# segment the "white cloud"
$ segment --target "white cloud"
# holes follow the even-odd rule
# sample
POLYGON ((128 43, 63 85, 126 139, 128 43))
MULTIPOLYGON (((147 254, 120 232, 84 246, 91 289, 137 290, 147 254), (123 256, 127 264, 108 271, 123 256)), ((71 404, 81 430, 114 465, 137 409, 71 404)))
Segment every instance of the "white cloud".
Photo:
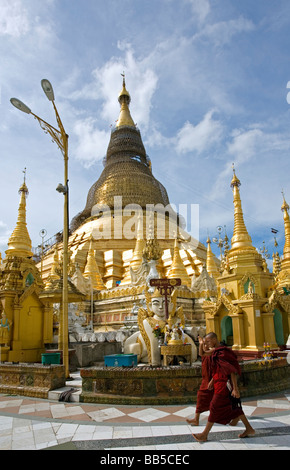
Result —
POLYGON ((29 24, 27 12, 20 0, 1 0, 0 7, 0 35, 7 35, 15 37, 19 37, 28 32, 29 28, 29 24))
POLYGON ((83 98, 98 99, 102 100, 101 111, 101 117, 111 124, 117 121, 119 113, 119 105, 117 100, 118 96, 114 95, 111 90, 122 89, 121 73, 125 72, 126 78, 126 86, 129 92, 133 92, 131 110, 133 120, 143 127, 147 127, 149 122, 150 117, 151 101, 157 86, 157 75, 147 64, 146 59, 135 59, 134 52, 129 44, 119 43, 118 46, 121 51, 124 52, 124 56, 114 57, 109 60, 101 67, 96 69, 92 72, 94 79, 93 83, 87 85, 78 93, 73 95, 73 98, 83 98))
POLYGON ((179 131, 177 135, 176 149, 179 154, 190 152, 196 152, 199 154, 204 151, 209 149, 213 144, 220 142, 223 131, 223 126, 221 122, 213 119, 213 115, 214 111, 210 110, 204 117, 202 121, 195 126, 188 121, 184 125, 179 131))
POLYGON ((247 130, 235 130, 232 134, 233 138, 231 142, 228 143, 228 153, 233 156, 235 162, 240 163, 244 163, 251 159, 255 158, 256 154, 258 157, 262 154, 267 155, 271 154, 273 155, 278 151, 284 151, 288 149, 290 145, 288 136, 284 135, 281 133, 275 133, 264 130, 261 129, 262 125, 257 124, 255 128, 247 130))
POLYGON ((0 251, 2 255, 2 258, 4 253, 7 248, 7 243, 10 236, 11 236, 12 230, 9 230, 7 224, 2 221, 0 221, 0 251))
POLYGON ((203 23, 210 12, 210 4, 208 0, 188 0, 188 1, 191 5, 193 13, 197 18, 199 22, 203 23))
POLYGON ((130 109, 133 120, 142 129, 142 133, 146 133, 146 130, 149 125, 152 99, 157 85, 157 76, 154 72, 146 63, 146 59, 140 60, 135 58, 134 53, 129 44, 122 43, 118 45, 120 50, 125 51, 124 56, 114 57, 109 60, 102 67, 94 69, 92 73, 94 79, 91 83, 87 84, 80 90, 71 94, 71 100, 88 99, 94 99, 100 102, 98 115, 96 120, 88 116, 83 119, 78 119, 73 128, 77 138, 77 147, 74 152, 78 159, 82 160, 85 166, 89 166, 95 161, 102 159, 105 155, 106 150, 109 142, 110 132, 102 129, 99 123, 106 121, 108 125, 113 126, 118 119, 120 110, 120 106, 118 102, 118 94, 122 87, 122 80, 121 73, 125 72, 126 78, 126 87, 130 94, 133 94, 130 109), (119 90, 114 94, 111 90, 119 90))
MULTIPOLYGON (((275 204, 274 197, 265 204, 265 193, 270 186, 275 197, 279 196, 283 178, 273 178, 277 165, 277 160, 275 156, 279 154, 279 165, 286 166, 287 164, 290 147, 288 132, 273 132, 266 123, 257 123, 248 129, 235 129, 224 143, 224 163, 221 169, 221 163, 217 169, 217 173, 215 181, 211 188, 210 197, 214 199, 217 198, 223 198, 225 194, 225 188, 228 188, 232 172, 232 164, 234 163, 238 176, 243 174, 249 185, 256 185, 258 180, 261 182, 261 191, 250 194, 244 194, 244 203, 247 198, 251 206, 251 214, 263 219, 265 215, 269 216, 269 207, 275 204)), ((287 173, 283 175, 288 185, 287 173)))
POLYGON ((252 21, 240 16, 239 18, 215 23, 206 25, 201 32, 196 35, 195 38, 208 39, 212 40, 216 46, 222 46, 229 43, 234 35, 246 32, 252 31, 256 28, 252 21))
POLYGON ((80 120, 75 123, 74 128, 74 132, 78 140, 76 148, 74 148, 73 152, 76 158, 82 161, 85 167, 89 167, 95 162, 101 160, 105 155, 106 149, 108 145, 109 139, 109 133, 99 129, 93 119, 89 118, 85 120, 80 120))

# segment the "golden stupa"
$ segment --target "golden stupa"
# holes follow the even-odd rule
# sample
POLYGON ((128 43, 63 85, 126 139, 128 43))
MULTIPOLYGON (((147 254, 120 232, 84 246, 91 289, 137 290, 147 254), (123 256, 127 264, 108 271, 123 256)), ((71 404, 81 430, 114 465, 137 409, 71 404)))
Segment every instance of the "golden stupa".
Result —
MULTIPOLYGON (((272 274, 269 270, 266 260, 253 245, 245 224, 239 188, 241 184, 234 170, 231 184, 234 208, 234 226, 231 246, 226 248, 220 262, 214 257, 208 237, 207 247, 190 237, 179 224, 178 216, 171 207, 166 190, 153 175, 151 164, 142 142, 141 135, 130 114, 130 98, 124 79, 122 89, 119 95, 120 113, 115 127, 112 131, 102 174, 89 190, 84 210, 75 216, 71 223, 69 240, 68 291, 69 302, 78 304, 79 311, 86 312, 94 329, 119 329, 145 300, 145 289, 151 276, 163 278, 181 278, 181 284, 177 289, 178 304, 182 306, 186 326, 206 327, 207 332, 213 331, 242 356, 255 357, 262 355, 265 343, 272 349, 285 348, 290 332, 290 228, 289 207, 283 194, 282 210, 284 219, 285 243, 282 258, 275 252, 272 274), (155 208, 148 211, 148 205, 155 208)), ((16 226, 9 239, 6 257, 0 266, 1 359, 11 361, 39 361, 45 345, 52 341, 54 325, 53 304, 62 302, 62 260, 63 243, 59 234, 47 249, 38 266, 33 259, 33 252, 26 222, 26 199, 28 192, 25 179, 20 190, 20 200, 16 226)), ((63 347, 59 330, 59 350, 63 347)))
POLYGON ((32 246, 26 223, 26 201, 28 190, 24 176, 24 181, 19 190, 20 196, 20 201, 18 209, 18 216, 15 228, 9 239, 5 258, 0 265, 0 313, 1 317, 0 328, 0 360, 12 362, 39 362, 42 354, 45 350, 45 344, 52 342, 53 326, 53 313, 52 306, 42 297, 44 286, 40 272, 33 258, 32 246))
MULTIPOLYGON (((101 175, 88 191, 85 208, 71 220, 69 241, 70 261, 69 270, 72 276, 77 265, 78 272, 88 279, 88 267, 94 271, 94 329, 104 326, 118 328, 123 325, 125 317, 129 315, 136 300, 141 299, 144 286, 133 281, 135 273, 143 269, 150 260, 144 261, 143 249, 156 239, 160 255, 156 265, 159 277, 182 277, 181 296, 186 304, 185 311, 188 324, 194 323, 194 306, 193 295, 190 289, 192 275, 198 276, 202 270, 202 266, 206 263, 207 253, 205 246, 196 240, 189 244, 184 239, 192 239, 183 229, 179 231, 179 217, 171 207, 166 189, 153 175, 151 163, 143 144, 140 132, 131 116, 129 107, 131 99, 123 77, 123 85, 118 97, 120 112, 116 125, 112 130, 101 175), (147 209, 154 206, 153 216, 147 209), (177 243, 178 236, 182 241, 177 243)), ((49 278, 54 261, 55 251, 62 252, 62 241, 60 240, 47 251, 42 261, 42 270, 44 282, 49 282, 49 278)))
POLYGON ((220 276, 216 278, 219 296, 215 301, 206 299, 203 304, 206 320, 206 331, 213 331, 218 335, 219 339, 224 341, 243 357, 257 357, 262 356, 265 350, 265 344, 273 350, 286 345, 289 334, 290 326, 290 265, 290 224, 288 211, 289 207, 284 198, 282 209, 284 215, 285 237, 284 257, 280 264, 281 268, 272 273, 269 271, 266 260, 255 248, 245 225, 239 189, 241 183, 234 171, 231 185, 233 192, 234 214, 234 228, 230 248, 223 258, 220 270, 220 276))

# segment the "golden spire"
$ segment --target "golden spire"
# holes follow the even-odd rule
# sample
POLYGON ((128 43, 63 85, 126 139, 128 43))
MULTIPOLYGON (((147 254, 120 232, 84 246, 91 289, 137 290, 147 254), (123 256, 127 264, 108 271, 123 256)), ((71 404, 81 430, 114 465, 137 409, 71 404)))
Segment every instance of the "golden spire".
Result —
POLYGON ((118 100, 121 106, 121 108, 119 118, 116 124, 116 127, 127 126, 136 127, 130 113, 129 106, 131 100, 130 95, 126 88, 125 81, 125 75, 121 74, 123 77, 123 85, 122 89, 119 94, 118 100))
POLYGON ((239 190, 239 186, 241 185, 240 180, 236 177, 234 166, 233 168, 233 177, 231 182, 231 186, 233 189, 234 215, 234 227, 233 236, 231 240, 231 252, 236 249, 241 250, 256 250, 252 245, 252 241, 250 236, 247 231, 244 221, 242 208, 239 190))
POLYGON ((217 268, 211 248, 211 241, 209 237, 208 236, 207 243, 207 254, 206 265, 206 269, 209 275, 216 279, 221 276, 217 268))
POLYGON ((174 254, 172 264, 169 272, 167 277, 170 279, 171 278, 180 278, 181 280, 181 284, 186 286, 189 287, 191 283, 190 278, 188 274, 181 258, 177 238, 175 239, 174 250, 174 254))
POLYGON ((45 286, 45 289, 48 290, 52 287, 52 282, 55 280, 60 278, 59 274, 58 273, 60 267, 59 265, 59 261, 58 250, 56 247, 54 253, 53 258, 53 262, 51 268, 50 275, 49 273, 48 279, 45 286))
POLYGON ((26 218, 26 197, 28 193, 28 189, 26 185, 25 179, 26 175, 26 167, 23 173, 24 173, 24 180, 19 190, 20 198, 20 202, 18 210, 18 217, 15 229, 9 239, 8 244, 8 249, 6 252, 6 256, 16 256, 29 258, 33 256, 31 240, 27 229, 26 218))
POLYGON ((283 203, 281 207, 281 209, 283 212, 284 223, 285 235, 285 243, 283 253, 283 259, 282 264, 285 264, 285 261, 290 261, 290 227, 289 210, 289 206, 285 199, 283 191, 282 190, 283 199, 283 203))
POLYGON ((92 239, 91 240, 87 258, 87 262, 85 268, 83 276, 88 279, 90 279, 92 284, 92 288, 96 290, 100 290, 105 289, 105 286, 101 277, 95 257, 95 252, 93 248, 92 239))
POLYGON ((138 215, 137 230, 136 244, 130 264, 131 267, 134 271, 141 266, 143 257, 143 252, 145 248, 146 242, 144 239, 143 234, 143 215, 139 213, 138 215))

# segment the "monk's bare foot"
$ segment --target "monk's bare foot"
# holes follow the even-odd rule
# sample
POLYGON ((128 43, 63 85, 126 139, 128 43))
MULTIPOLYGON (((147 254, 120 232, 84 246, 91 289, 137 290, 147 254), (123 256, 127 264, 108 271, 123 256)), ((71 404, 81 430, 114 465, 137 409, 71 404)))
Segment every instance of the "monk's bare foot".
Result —
POLYGON ((240 417, 238 417, 232 420, 231 421, 229 424, 231 426, 236 426, 238 422, 240 419, 240 417))
POLYGON ((196 441, 197 440, 199 442, 206 442, 207 440, 207 436, 201 433, 199 434, 192 434, 196 441))
POLYGON ((197 426, 199 425, 199 421, 195 418, 193 419, 186 419, 187 423, 193 426, 197 426))
POLYGON ((250 428, 246 429, 243 433, 238 436, 240 438, 244 438, 249 437, 255 435, 255 430, 253 428, 250 428))

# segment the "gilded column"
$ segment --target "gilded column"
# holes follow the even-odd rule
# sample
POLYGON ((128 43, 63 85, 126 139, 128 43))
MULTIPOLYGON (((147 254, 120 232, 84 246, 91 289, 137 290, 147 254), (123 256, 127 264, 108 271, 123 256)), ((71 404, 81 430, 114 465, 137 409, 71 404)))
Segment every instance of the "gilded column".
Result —
POLYGON ((238 314, 229 316, 232 318, 233 334, 233 344, 232 349, 237 349, 237 350, 241 349, 245 347, 245 343, 244 324, 244 319, 243 314, 238 314))

